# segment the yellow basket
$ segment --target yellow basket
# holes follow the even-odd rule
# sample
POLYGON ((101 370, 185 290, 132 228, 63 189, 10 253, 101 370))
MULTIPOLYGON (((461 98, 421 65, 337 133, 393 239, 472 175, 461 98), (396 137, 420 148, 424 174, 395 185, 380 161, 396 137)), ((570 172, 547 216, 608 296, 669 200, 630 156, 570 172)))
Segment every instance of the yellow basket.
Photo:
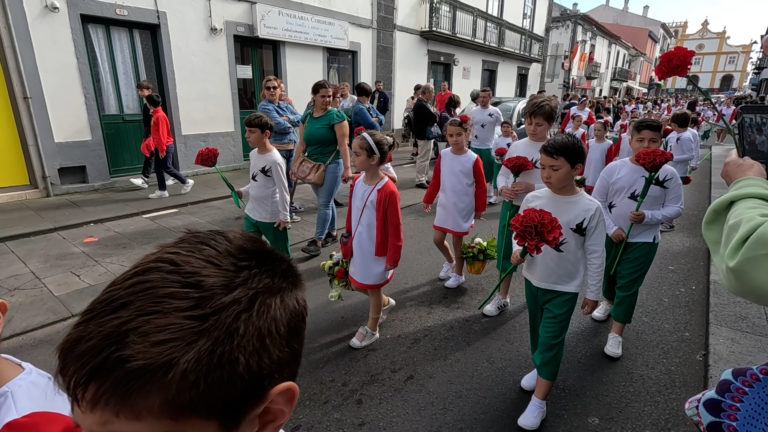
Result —
POLYGON ((481 275, 484 270, 487 263, 487 261, 467 261, 466 264, 467 270, 470 274, 481 275))

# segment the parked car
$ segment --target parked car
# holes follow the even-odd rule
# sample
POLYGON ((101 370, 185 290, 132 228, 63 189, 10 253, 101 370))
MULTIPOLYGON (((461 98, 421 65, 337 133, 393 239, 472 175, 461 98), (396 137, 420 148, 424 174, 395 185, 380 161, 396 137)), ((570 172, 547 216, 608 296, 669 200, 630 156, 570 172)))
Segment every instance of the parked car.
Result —
MULTIPOLYGON (((503 119, 511 122, 515 129, 519 139, 527 137, 524 126, 524 109, 527 102, 527 98, 517 97, 494 97, 491 101, 490 105, 496 107, 501 111, 503 119)), ((466 107, 460 114, 468 114, 470 107, 466 107)), ((501 135, 499 127, 498 129, 497 127, 496 136, 500 136, 501 135)))

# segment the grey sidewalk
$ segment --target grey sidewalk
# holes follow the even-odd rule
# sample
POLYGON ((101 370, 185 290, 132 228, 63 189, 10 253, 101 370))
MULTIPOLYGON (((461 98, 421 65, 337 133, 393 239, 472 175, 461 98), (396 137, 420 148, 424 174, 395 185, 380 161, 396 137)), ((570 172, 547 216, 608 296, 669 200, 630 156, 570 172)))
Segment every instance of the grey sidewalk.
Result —
MULTIPOLYGON (((751 303, 732 294, 723 287, 715 268, 711 265, 710 270, 708 348, 708 380, 710 387, 717 383, 724 369, 761 364, 768 361, 768 308, 751 303)), ((715 144, 712 148, 711 181, 711 200, 713 201, 727 192, 727 187, 719 175, 729 151, 733 149, 732 145, 719 146, 715 144)))

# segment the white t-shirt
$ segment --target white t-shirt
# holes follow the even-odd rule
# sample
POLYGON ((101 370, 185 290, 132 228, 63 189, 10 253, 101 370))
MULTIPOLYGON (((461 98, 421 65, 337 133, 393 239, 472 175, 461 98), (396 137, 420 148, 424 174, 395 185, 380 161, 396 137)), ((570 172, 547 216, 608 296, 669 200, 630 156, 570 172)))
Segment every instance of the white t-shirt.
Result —
MULTIPOLYGON (((529 193, 523 201, 520 214, 527 208, 536 208, 550 211, 560 222, 565 241, 555 249, 545 246, 541 254, 527 257, 523 267, 523 274, 531 283, 540 288, 566 292, 579 292, 587 281, 585 297, 594 300, 601 298, 605 260, 605 241, 606 233, 600 203, 582 191, 575 195, 567 196, 558 195, 546 188, 529 193)), ((514 250, 519 250, 523 248, 515 243, 514 250)))
POLYGON ((594 138, 588 142, 588 149, 584 172, 584 176, 586 181, 586 185, 591 186, 595 185, 600 174, 606 165, 606 160, 607 152, 613 144, 610 140, 605 140, 599 144, 594 138))
MULTIPOLYGON (((598 200, 602 206, 606 227, 606 232, 610 234, 620 227, 626 232, 630 225, 629 214, 635 210, 638 198, 642 190, 648 173, 644 168, 627 158, 615 161, 605 167, 601 173, 591 196, 598 200)), ((670 165, 665 165, 659 172, 656 180, 652 185, 640 209, 645 213, 644 223, 635 225, 628 239, 629 242, 659 242, 659 226, 662 222, 674 220, 682 214, 683 202, 682 182, 676 171, 670 165)))
POLYGON ((472 120, 472 129, 470 137, 471 147, 486 149, 492 148, 495 136, 495 128, 500 125, 503 120, 501 112, 498 108, 491 106, 484 108, 477 106, 470 111, 470 116, 472 120))
POLYGON ((694 158, 690 161, 690 166, 694 167, 698 167, 698 163, 700 156, 700 151, 701 141, 700 136, 697 130, 689 127, 687 131, 691 136, 695 144, 694 147, 694 158))
POLYGON ((505 137, 501 136, 497 138, 494 141, 492 149, 495 156, 495 151, 499 148, 503 148, 506 150, 508 150, 514 141, 515 141, 513 137, 505 137))
MULTIPOLYGON (((525 138, 520 140, 513 142, 507 152, 505 159, 514 156, 524 156, 530 160, 534 164, 534 169, 524 172, 519 176, 518 181, 525 182, 533 184, 536 190, 545 188, 545 186, 542 181, 540 171, 540 149, 544 142, 535 142, 528 138, 525 138)), ((497 177, 497 185, 499 189, 506 187, 512 184, 514 180, 511 172, 506 167, 502 166, 497 177)), ((526 193, 515 198, 512 202, 516 205, 521 205, 526 193)))
POLYGON ((615 159, 616 160, 627 158, 632 156, 633 154, 630 144, 631 137, 629 133, 625 133, 620 136, 619 151, 615 159))
POLYGON ((23 368, 22 373, 0 388, 0 427, 12 420, 37 411, 57 412, 66 415, 71 415, 71 407, 68 397, 59 389, 51 375, 28 363, 19 360, 8 355, 2 354, 3 358, 16 364, 23 368))
POLYGON ((695 156, 696 141, 686 128, 686 131, 679 133, 674 131, 669 134, 666 141, 667 142, 668 150, 673 153, 674 157, 673 161, 668 164, 673 167, 680 177, 685 177, 688 173, 688 168, 695 156))
POLYGON ((276 149, 266 154, 259 154, 256 148, 250 152, 250 167, 251 179, 248 185, 240 189, 247 200, 245 213, 254 220, 261 222, 274 222, 278 220, 289 221, 290 217, 289 213, 290 195, 287 184, 285 168, 285 161, 276 149))

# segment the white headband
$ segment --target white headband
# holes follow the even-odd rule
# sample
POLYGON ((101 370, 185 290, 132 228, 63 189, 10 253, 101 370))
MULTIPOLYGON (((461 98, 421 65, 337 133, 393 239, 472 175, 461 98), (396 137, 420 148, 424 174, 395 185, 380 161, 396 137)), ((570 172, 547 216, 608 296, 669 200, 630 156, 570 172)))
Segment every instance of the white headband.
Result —
POLYGON ((371 137, 366 132, 362 132, 360 135, 364 137, 368 142, 377 156, 381 157, 380 153, 378 149, 374 143, 371 137))

